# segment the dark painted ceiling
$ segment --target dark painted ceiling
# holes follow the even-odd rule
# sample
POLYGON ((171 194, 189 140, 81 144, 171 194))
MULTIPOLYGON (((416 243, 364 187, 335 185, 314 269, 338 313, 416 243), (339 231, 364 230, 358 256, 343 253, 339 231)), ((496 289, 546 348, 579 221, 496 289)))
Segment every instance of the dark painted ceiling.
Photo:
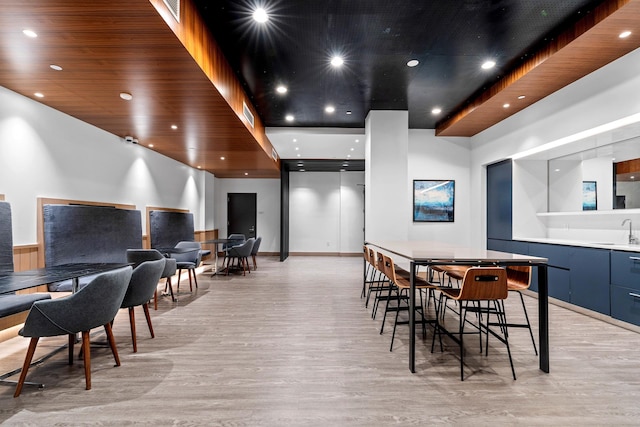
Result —
POLYGON ((559 1, 537 0, 463 0, 435 1, 413 0, 276 0, 259 2, 255 0, 195 0, 196 5, 267 126, 342 127, 363 127, 366 115, 370 109, 409 110, 409 128, 432 128, 469 103, 473 96, 485 90, 528 59, 541 47, 594 10, 601 0, 567 0, 559 1), (270 13, 267 24, 257 24, 250 16, 258 3, 270 13), (341 69, 333 69, 329 64, 330 56, 340 53, 346 61, 341 69), (492 59, 498 64, 491 70, 481 70, 480 65, 487 59, 492 59), (275 88, 280 84, 286 85, 289 92, 284 96, 277 94, 275 88), (413 69, 406 66, 409 59, 418 59, 421 63, 413 69), (333 114, 326 113, 323 108, 330 103, 337 109, 333 114), (296 116, 293 124, 284 120, 287 113, 296 116), (435 106, 443 109, 437 117, 430 113, 435 106))

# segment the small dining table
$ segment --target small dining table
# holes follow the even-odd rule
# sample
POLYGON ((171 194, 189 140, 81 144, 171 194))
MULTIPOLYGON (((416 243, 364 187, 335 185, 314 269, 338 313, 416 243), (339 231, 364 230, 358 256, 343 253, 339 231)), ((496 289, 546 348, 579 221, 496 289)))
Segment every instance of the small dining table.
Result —
POLYGON ((239 239, 218 238, 220 239, 213 239, 202 242, 204 244, 210 244, 214 245, 214 266, 211 271, 212 272, 211 277, 215 276, 218 272, 218 245, 233 243, 237 243, 240 244, 244 242, 243 240, 239 239))
MULTIPOLYGON (((372 241, 364 243, 391 254, 396 255, 409 261, 410 267, 410 276, 409 307, 415 306, 415 277, 418 266, 455 265, 455 264, 481 266, 531 266, 537 268, 538 276, 538 304, 539 338, 539 369, 546 373, 549 373, 549 348, 547 259, 533 256, 502 252, 484 249, 474 248, 433 241, 372 241)), ((409 370, 415 374, 415 310, 409 310, 409 328, 410 332, 409 353, 409 370)))

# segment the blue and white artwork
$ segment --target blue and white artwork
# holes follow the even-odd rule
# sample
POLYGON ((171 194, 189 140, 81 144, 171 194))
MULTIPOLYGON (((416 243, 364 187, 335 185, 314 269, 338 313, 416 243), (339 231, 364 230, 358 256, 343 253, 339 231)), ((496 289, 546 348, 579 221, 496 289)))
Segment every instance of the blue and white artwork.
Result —
POLYGON ((583 210, 597 210, 597 192, 596 181, 583 181, 583 210))
POLYGON ((455 180, 414 180, 414 204, 413 222, 454 222, 454 215, 455 180))

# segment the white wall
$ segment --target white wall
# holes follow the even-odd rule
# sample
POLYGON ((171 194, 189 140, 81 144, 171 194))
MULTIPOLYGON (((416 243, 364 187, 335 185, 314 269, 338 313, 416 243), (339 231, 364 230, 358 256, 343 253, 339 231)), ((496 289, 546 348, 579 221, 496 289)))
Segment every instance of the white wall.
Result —
POLYGON ((513 162, 512 212, 512 228, 513 238, 529 237, 542 238, 547 237, 546 225, 535 215, 539 212, 546 212, 548 204, 547 189, 548 188, 547 169, 548 164, 546 160, 518 160, 513 162))
MULTIPOLYGON (((526 109, 471 138, 472 154, 471 181, 471 205, 484 211, 486 207, 486 165, 509 157, 517 153, 585 131, 640 112, 640 97, 631 95, 640 93, 640 49, 627 55, 547 97, 526 109)), ((472 218, 471 230, 473 244, 483 248, 486 240, 486 222, 484 217, 472 218)))
POLYGON ((453 138, 435 137, 435 130, 409 130, 408 169, 408 180, 405 186, 412 191, 413 185, 413 180, 455 180, 454 222, 439 223, 435 222, 413 222, 412 211, 412 200, 396 208, 407 212, 409 218, 407 227, 409 240, 428 240, 445 242, 464 245, 470 244, 470 218, 478 213, 470 203, 470 151, 465 145, 465 138, 453 138))
POLYGON ((364 203, 362 189, 364 182, 364 172, 290 172, 290 204, 289 208, 290 226, 290 253, 304 252, 361 253, 364 236, 362 231, 364 223, 364 203))
POLYGON ((194 213, 194 223, 196 231, 215 227, 212 212, 204 203, 213 199, 213 175, 186 166, 140 145, 127 144, 120 138, 0 86, 0 191, 12 205, 13 233, 14 245, 36 244, 36 213, 37 198, 42 197, 133 204, 142 212, 143 230, 146 230, 145 207, 150 206, 186 209, 194 213))
POLYGON ((259 251, 262 252, 279 253, 280 249, 280 179, 227 179, 215 178, 215 200, 214 204, 215 220, 220 238, 227 237, 227 193, 256 193, 257 212, 256 235, 263 236, 259 251))

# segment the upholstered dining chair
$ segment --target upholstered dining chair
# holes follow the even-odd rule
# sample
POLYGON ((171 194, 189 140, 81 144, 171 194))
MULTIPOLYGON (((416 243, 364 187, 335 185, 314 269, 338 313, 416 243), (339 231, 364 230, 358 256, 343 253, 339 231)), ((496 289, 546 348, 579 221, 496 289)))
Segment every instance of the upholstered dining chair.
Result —
MULTIPOLYGON (((131 263, 134 269, 143 262, 162 259, 165 259, 165 266, 160 279, 166 279, 165 290, 169 289, 171 297, 175 302, 171 281, 171 279, 175 274, 177 270, 177 261, 173 258, 165 258, 157 249, 127 249, 127 262, 131 263)), ((157 288, 154 292, 154 309, 157 310, 157 288)))
POLYGON ((193 291, 192 278, 195 283, 196 288, 198 288, 196 273, 196 268, 201 264, 201 243, 194 241, 180 241, 175 246, 176 249, 194 249, 191 251, 179 252, 172 252, 171 257, 177 260, 178 279, 177 290, 179 291, 181 270, 187 270, 189 277, 190 291, 193 291))
POLYGON ((242 268, 243 275, 246 275, 247 268, 250 273, 250 270, 248 258, 251 254, 252 249, 256 238, 250 238, 243 243, 239 245, 231 247, 228 252, 227 261, 227 276, 232 265, 234 260, 236 260, 238 266, 242 268))
POLYGON ((121 304, 121 308, 128 308, 133 348, 133 353, 137 352, 137 341, 135 319, 134 308, 137 306, 142 306, 150 333, 152 339, 155 337, 149 312, 148 303, 153 297, 165 267, 165 257, 161 259, 150 261, 146 261, 140 264, 133 270, 127 291, 121 304))
POLYGON ((132 268, 129 266, 100 274, 85 286, 75 293, 66 297, 54 299, 37 301, 33 304, 24 325, 18 334, 31 338, 19 380, 13 397, 18 397, 21 392, 40 337, 68 335, 69 351, 69 364, 73 364, 73 348, 75 341, 75 334, 82 333, 82 350, 84 361, 84 367, 86 390, 91 389, 90 336, 90 330, 100 326, 104 327, 117 367, 121 365, 111 327, 111 323, 119 310, 127 290, 132 273, 132 268))
MULTIPOLYGON (((487 335, 486 350, 488 355, 488 338, 490 334, 506 345, 514 381, 516 377, 508 340, 508 326, 503 301, 508 297, 507 280, 507 273, 504 268, 496 267, 472 267, 466 270, 460 288, 442 287, 438 288, 444 298, 452 299, 460 303, 458 318, 459 322, 457 331, 448 331, 442 322, 438 322, 436 330, 447 334, 459 345, 460 353, 460 372, 461 380, 464 380, 464 335, 470 333, 477 333, 480 337, 480 350, 482 354, 482 335, 485 331, 487 335), (464 332, 465 323, 472 323, 467 318, 467 313, 477 313, 478 324, 473 325, 477 332, 464 332), (491 322, 490 315, 496 316, 497 321, 491 322), (498 326, 500 333, 496 332, 491 326, 498 326), (486 303, 486 307, 482 307, 482 303, 486 303)), ((435 333, 432 342, 432 352, 435 342, 435 333)))
POLYGON ((232 233, 227 236, 228 243, 225 243, 221 246, 224 253, 224 258, 222 263, 223 267, 227 261, 228 253, 231 248, 240 244, 245 243, 246 239, 245 235, 240 233, 232 233))
POLYGON ((251 254, 253 265, 255 271, 257 268, 257 261, 256 259, 259 248, 261 244, 262 238, 263 237, 259 236, 255 239, 251 252, 251 254))

